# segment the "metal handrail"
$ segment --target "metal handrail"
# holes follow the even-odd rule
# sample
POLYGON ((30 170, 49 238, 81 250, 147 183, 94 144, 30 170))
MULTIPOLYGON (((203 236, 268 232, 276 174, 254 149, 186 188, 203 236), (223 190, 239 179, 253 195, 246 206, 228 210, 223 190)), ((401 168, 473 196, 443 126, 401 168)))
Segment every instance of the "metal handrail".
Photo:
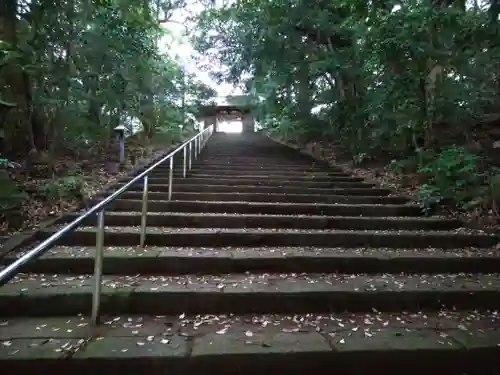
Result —
POLYGON ((173 161, 176 154, 183 149, 183 178, 186 178, 187 170, 191 170, 193 158, 196 159, 205 145, 207 141, 213 133, 213 124, 191 138, 166 156, 129 181, 119 189, 81 215, 22 256, 4 269, 0 271, 0 286, 4 285, 19 273, 19 269, 28 262, 37 258, 54 246, 57 240, 74 230, 83 223, 83 221, 93 214, 97 214, 96 250, 94 268, 94 287, 92 301, 91 321, 95 325, 99 324, 99 310, 100 304, 103 261, 104 251, 104 215, 106 206, 111 203, 138 181, 143 179, 143 190, 141 220, 140 246, 144 248, 146 235, 148 180, 149 173, 165 162, 169 160, 169 177, 168 200, 171 200, 172 192, 173 173, 174 165, 173 161))

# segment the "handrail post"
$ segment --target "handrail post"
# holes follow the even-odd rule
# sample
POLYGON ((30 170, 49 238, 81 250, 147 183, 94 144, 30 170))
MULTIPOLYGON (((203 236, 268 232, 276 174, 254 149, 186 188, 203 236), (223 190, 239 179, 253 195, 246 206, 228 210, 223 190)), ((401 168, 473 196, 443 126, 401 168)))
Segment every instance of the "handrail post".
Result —
MULTIPOLYGON (((91 323, 96 325, 99 324, 99 313, 101 298, 104 252, 105 226, 104 227, 105 211, 106 207, 113 202, 132 186, 144 179, 143 204, 141 216, 141 245, 145 246, 147 213, 148 174, 164 163, 182 150, 184 155, 183 162, 183 174, 186 178, 188 169, 192 169, 193 157, 192 152, 193 146, 192 142, 196 142, 198 155, 202 148, 214 132, 214 127, 213 125, 186 141, 178 148, 161 159, 132 179, 117 190, 105 198, 59 230, 28 251, 28 252, 2 269, 0 269, 0 287, 6 284, 20 272, 20 268, 29 262, 34 260, 41 256, 55 245, 58 240, 71 233, 93 215, 97 215, 96 242, 94 273, 95 284, 92 293, 92 303, 90 315, 91 323)), ((173 181, 173 168, 170 168, 172 178, 169 180, 173 181)))
POLYGON ((95 326, 99 325, 99 314, 101 294, 102 282, 103 267, 104 249, 104 209, 103 209, 97 213, 96 251, 94 262, 94 288, 92 298, 91 323, 95 326))
POLYGON ((187 150, 186 146, 184 146, 183 151, 183 178, 186 178, 186 173, 187 159, 186 161, 187 155, 187 150))
POLYGON ((192 164, 192 142, 191 142, 187 145, 189 145, 189 151, 188 149, 189 157, 189 166, 188 164, 189 170, 191 170, 192 164))
POLYGON ((173 155, 170 159, 169 172, 168 192, 168 200, 170 201, 172 197, 172 193, 173 177, 173 168, 174 170, 173 155))
POLYGON ((147 214, 148 192, 148 175, 145 175, 143 181, 143 189, 142 202, 141 223, 140 242, 140 246, 143 247, 145 246, 146 231, 147 219, 147 214))

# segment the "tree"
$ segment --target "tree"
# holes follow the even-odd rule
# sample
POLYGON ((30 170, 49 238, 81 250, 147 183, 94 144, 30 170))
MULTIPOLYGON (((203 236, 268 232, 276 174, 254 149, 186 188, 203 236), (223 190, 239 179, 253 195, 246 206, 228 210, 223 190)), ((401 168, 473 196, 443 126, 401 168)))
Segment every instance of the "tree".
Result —
POLYGON ((163 32, 157 19, 167 20, 174 7, 185 5, 183 1, 115 0, 36 0, 26 3, 21 0, 8 0, 0 6, 0 38, 3 42, 0 46, 3 57, 0 68, 0 99, 16 103, 16 108, 3 125, 8 147, 4 152, 10 155, 22 155, 29 151, 36 153, 43 151, 58 152, 75 149, 75 146, 106 143, 111 139, 113 127, 130 117, 139 117, 145 129, 145 134, 150 137, 154 132, 156 108, 162 107, 180 110, 174 101, 181 95, 178 85, 180 70, 178 64, 166 55, 159 54, 156 42, 163 32))
POLYGON ((198 51, 218 61, 223 67, 219 78, 237 84, 245 84, 249 92, 264 98, 259 109, 265 127, 273 134, 301 143, 311 140, 330 139, 343 144, 355 162, 371 159, 394 161, 393 168, 423 175, 422 195, 456 199, 470 203, 489 186, 491 172, 479 167, 477 161, 491 149, 499 123, 500 88, 498 1, 492 0, 485 6, 466 7, 464 1, 440 0, 329 1, 279 0, 239 0, 229 6, 207 10, 199 20, 200 31, 194 38, 198 51))
MULTIPOLYGON (((0 2, 0 102, 9 104, 11 108, 4 116, 0 116, 4 142, 0 157, 24 162, 29 172, 35 164, 45 164, 54 176, 54 161, 56 157, 81 157, 87 155, 100 155, 115 142, 114 127, 123 123, 132 131, 139 131, 147 142, 159 131, 178 141, 181 134, 181 115, 186 109, 179 104, 185 90, 204 97, 209 95, 207 88, 193 78, 184 86, 179 64, 158 49, 157 42, 165 33, 160 23, 168 21, 175 9, 187 5, 185 0, 8 0, 0 2)), ((12 206, 4 204, 1 198, 0 208, 12 206)), ((0 193, 2 197, 12 195, 0 193)))

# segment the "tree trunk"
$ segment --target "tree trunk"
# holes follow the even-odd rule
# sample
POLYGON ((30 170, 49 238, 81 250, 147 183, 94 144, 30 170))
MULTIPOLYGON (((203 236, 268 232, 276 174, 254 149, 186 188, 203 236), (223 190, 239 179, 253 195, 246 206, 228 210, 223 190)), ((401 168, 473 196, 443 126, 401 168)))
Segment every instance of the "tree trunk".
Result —
MULTIPOLYGON (((7 88, 6 99, 16 103, 16 108, 10 112, 9 117, 4 124, 0 124, 4 128, 5 140, 8 147, 7 152, 14 154, 20 153, 25 154, 31 150, 36 150, 31 123, 31 114, 30 91, 29 79, 23 71, 18 67, 16 63, 8 64, 0 71, 7 88)), ((17 36, 16 32, 17 20, 17 0, 4 0, 0 2, 0 40, 4 40, 8 43, 10 48, 15 49, 17 44, 17 36)))
POLYGON ((298 100, 299 118, 305 125, 310 120, 311 116, 311 112, 313 105, 311 98, 312 98, 312 91, 308 61, 300 62, 299 68, 298 83, 298 100))

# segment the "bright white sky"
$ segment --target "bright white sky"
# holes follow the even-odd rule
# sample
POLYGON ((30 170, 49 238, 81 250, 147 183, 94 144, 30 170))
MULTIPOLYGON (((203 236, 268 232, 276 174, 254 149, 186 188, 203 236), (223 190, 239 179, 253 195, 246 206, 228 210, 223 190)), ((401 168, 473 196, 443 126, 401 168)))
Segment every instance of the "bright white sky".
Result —
POLYGON ((194 74, 204 83, 215 89, 220 97, 242 94, 241 90, 225 83, 219 84, 211 79, 208 73, 200 69, 195 61, 195 57, 200 60, 200 65, 208 65, 208 59, 196 53, 193 48, 186 33, 186 27, 193 29, 193 24, 187 24, 186 18, 189 14, 193 15, 198 14, 205 8, 194 0, 192 4, 188 5, 186 9, 175 11, 171 19, 173 22, 167 23, 164 27, 169 31, 171 35, 161 39, 159 43, 159 47, 162 52, 166 52, 180 63, 189 72, 194 74))

